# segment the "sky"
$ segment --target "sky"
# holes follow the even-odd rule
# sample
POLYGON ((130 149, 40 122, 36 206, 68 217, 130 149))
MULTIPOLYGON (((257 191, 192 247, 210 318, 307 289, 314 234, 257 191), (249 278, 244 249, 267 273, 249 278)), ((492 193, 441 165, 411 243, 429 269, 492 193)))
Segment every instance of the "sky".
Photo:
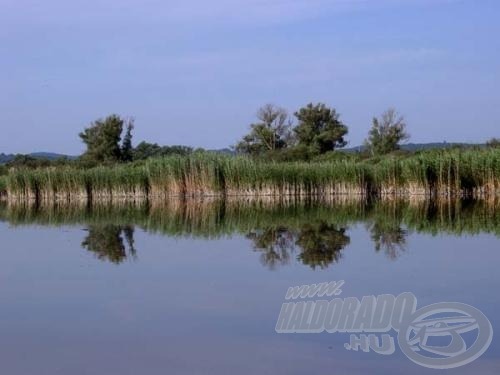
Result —
POLYGON ((335 108, 349 129, 348 141, 351 146, 359 145, 365 139, 373 118, 392 106, 405 116, 412 142, 482 142, 500 134, 500 1, 492 0, 107 0, 0 0, 0 153, 23 153, 47 151, 76 155, 85 149, 77 134, 94 120, 114 113, 136 119, 134 143, 144 140, 165 145, 181 144, 211 149, 229 147, 246 133, 259 107, 269 102, 285 108, 291 113, 311 102, 321 102, 335 108))

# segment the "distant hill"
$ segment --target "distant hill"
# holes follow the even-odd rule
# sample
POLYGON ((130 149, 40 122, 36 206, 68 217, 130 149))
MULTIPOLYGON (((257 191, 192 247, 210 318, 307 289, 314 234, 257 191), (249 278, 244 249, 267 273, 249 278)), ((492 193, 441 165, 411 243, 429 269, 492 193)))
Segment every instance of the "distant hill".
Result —
POLYGON ((233 150, 229 148, 222 148, 224 149, 220 149, 206 150, 206 151, 219 154, 230 155, 236 155, 236 152, 233 150))
MULTIPOLYGON (((436 142, 430 143, 410 143, 401 145, 401 149, 407 151, 413 152, 425 150, 438 149, 444 149, 456 147, 484 147, 484 144, 460 143, 436 142)), ((365 146, 357 146, 355 147, 343 149, 344 151, 349 152, 360 152, 364 150, 365 146)))
POLYGON ((37 159, 44 159, 53 160, 57 159, 66 158, 72 160, 77 158, 77 156, 71 155, 67 155, 55 153, 47 152, 35 152, 28 155, 30 156, 37 159))
MULTIPOLYGON (((432 143, 410 143, 402 145, 401 148, 404 150, 413 152, 417 151, 435 149, 443 149, 457 147, 484 147, 484 144, 462 143, 434 142, 432 143)), ((27 155, 29 156, 38 159, 57 160, 55 159, 66 158, 73 160, 77 158, 76 156, 67 155, 49 152, 35 152, 27 155)), ((228 155, 236 155, 235 151, 229 148, 208 150, 206 151, 210 152, 228 155)), ((4 164, 14 159, 17 155, 13 154, 8 154, 0 153, 0 164, 4 164)), ((365 146, 358 146, 343 149, 342 150, 346 152, 362 152, 365 146)))
POLYGON ((0 164, 3 164, 8 162, 15 156, 11 155, 7 155, 3 153, 0 153, 0 164))
MULTIPOLYGON (((54 160, 62 158, 75 159, 78 157, 74 156, 60 154, 48 152, 35 152, 27 155, 33 158, 38 159, 45 160, 43 159, 50 160, 54 160)), ((15 158, 17 156, 14 154, 8 154, 0 153, 0 164, 4 164, 7 163, 15 158)))

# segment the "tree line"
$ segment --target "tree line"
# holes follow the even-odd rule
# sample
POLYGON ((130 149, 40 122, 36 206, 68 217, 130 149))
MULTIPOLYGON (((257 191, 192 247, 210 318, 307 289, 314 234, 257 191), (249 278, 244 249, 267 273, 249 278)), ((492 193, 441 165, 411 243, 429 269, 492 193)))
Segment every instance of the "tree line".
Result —
POLYGON ((120 162, 127 162, 144 160, 153 157, 160 157, 174 154, 186 156, 194 152, 193 148, 186 146, 174 145, 176 146, 161 146, 156 143, 151 143, 143 141, 134 148, 132 143, 133 135, 132 133, 135 126, 133 118, 123 118, 115 114, 102 119, 98 119, 92 123, 79 134, 79 136, 86 146, 86 150, 80 159, 84 162, 91 164, 95 163, 100 164, 106 164, 120 162))
MULTIPOLYGON (((235 146, 235 150, 240 153, 258 156, 286 155, 291 158, 307 159, 314 156, 332 152, 347 145, 346 137, 348 133, 348 126, 341 121, 340 116, 336 110, 321 103, 315 104, 311 103, 296 111, 292 118, 285 109, 268 103, 257 111, 257 122, 250 125, 250 132, 241 139, 235 146)), ((406 128, 405 119, 394 109, 388 109, 379 117, 373 118, 372 125, 365 143, 365 149, 372 155, 379 155, 386 154, 399 149, 401 143, 409 138, 406 128)))
MULTIPOLYGON (((290 115, 284 108, 267 103, 256 112, 257 121, 251 124, 248 134, 245 135, 232 147, 235 153, 248 155, 254 157, 275 160, 309 160, 337 154, 332 153, 347 146, 348 127, 341 119, 337 110, 322 103, 310 103, 290 115)), ((104 164, 135 162, 157 157, 172 155, 186 156, 195 152, 206 151, 181 145, 165 146, 143 141, 134 147, 133 142, 134 119, 113 114, 104 118, 95 120, 78 135, 86 147, 85 151, 76 161, 65 158, 53 160, 35 158, 28 155, 18 155, 11 161, 7 163, 7 167, 23 166, 33 168, 71 164, 86 167, 104 164)), ((379 156, 399 150, 403 142, 409 139, 405 118, 391 107, 378 117, 374 117, 363 147, 363 154, 367 157, 379 156)), ((500 139, 493 138, 485 145, 489 147, 500 147, 500 139)), ((7 168, 0 165, 0 175, 7 174, 7 168)))
MULTIPOLYGON (((340 149, 347 145, 348 126, 343 123, 338 112, 322 103, 315 104, 311 103, 293 113, 293 119, 285 109, 271 104, 266 104, 257 111, 257 122, 250 125, 250 131, 233 148, 236 153, 258 157, 262 156, 285 160, 305 160, 340 149)), ((193 152, 193 148, 182 146, 162 146, 145 142, 139 143, 136 147, 132 146, 133 119, 124 119, 114 114, 104 119, 100 119, 94 122, 79 135, 86 146, 86 150, 81 160, 92 163, 128 162, 172 154, 187 155, 193 152)), ((399 149, 401 142, 409 138, 404 117, 398 114, 396 110, 390 108, 378 118, 374 118, 371 129, 365 142, 365 149, 372 155, 382 155, 399 149)))

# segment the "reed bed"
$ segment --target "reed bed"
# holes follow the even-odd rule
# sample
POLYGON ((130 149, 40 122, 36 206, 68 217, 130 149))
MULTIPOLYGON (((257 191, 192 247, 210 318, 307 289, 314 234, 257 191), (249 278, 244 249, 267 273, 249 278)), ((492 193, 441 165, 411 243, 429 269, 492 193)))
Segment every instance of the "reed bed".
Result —
POLYGON ((174 197, 240 197, 247 196, 301 197, 351 195, 390 197, 407 196, 442 197, 471 197, 482 198, 500 194, 500 149, 480 149, 474 150, 444 150, 421 153, 406 157, 386 157, 377 161, 289 162, 262 162, 243 157, 234 157, 211 154, 197 154, 187 157, 175 156, 149 160, 141 164, 125 164, 87 169, 65 167, 30 170, 19 169, 9 171, 8 175, 0 179, 0 195, 3 190, 10 200, 68 201, 164 200, 174 197))
POLYGON ((375 187, 381 195, 416 195, 439 196, 485 197, 497 195, 500 191, 500 149, 477 149, 475 150, 448 150, 430 151, 402 159, 392 158, 385 158, 373 167, 375 187))

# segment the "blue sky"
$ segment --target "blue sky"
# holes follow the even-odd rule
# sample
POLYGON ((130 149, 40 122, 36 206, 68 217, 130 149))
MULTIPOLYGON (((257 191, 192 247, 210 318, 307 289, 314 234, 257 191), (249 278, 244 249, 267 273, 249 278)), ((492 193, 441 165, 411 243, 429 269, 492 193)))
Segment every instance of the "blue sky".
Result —
POLYGON ((77 154, 84 150, 77 133, 93 120, 111 113, 136 117, 135 141, 146 140, 166 144, 185 144, 197 147, 220 148, 233 144, 245 133, 259 106, 269 102, 285 107, 291 112, 310 102, 323 102, 336 108, 350 129, 348 138, 351 145, 359 145, 366 136, 372 118, 392 105, 405 115, 413 142, 446 141, 483 141, 500 134, 500 2, 494 0, 110 0, 0 0, 0 152, 48 151, 77 154))

